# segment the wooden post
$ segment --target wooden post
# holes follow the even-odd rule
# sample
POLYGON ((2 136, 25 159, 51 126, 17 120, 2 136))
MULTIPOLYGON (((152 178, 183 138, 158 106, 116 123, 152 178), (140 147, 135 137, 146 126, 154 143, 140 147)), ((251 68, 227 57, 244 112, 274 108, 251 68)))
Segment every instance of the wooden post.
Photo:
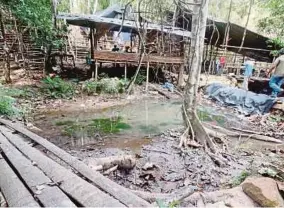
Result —
POLYGON ((130 51, 132 54, 133 50, 133 34, 131 32, 130 39, 130 51))
POLYGON ((96 62, 95 65, 95 80, 97 83, 98 79, 98 67, 99 63, 96 62))
POLYGON ((127 79, 127 63, 125 63, 124 77, 126 83, 127 79))
POLYGON ((150 64, 148 60, 147 64, 147 68, 146 77, 146 91, 148 94, 149 77, 149 70, 150 64))

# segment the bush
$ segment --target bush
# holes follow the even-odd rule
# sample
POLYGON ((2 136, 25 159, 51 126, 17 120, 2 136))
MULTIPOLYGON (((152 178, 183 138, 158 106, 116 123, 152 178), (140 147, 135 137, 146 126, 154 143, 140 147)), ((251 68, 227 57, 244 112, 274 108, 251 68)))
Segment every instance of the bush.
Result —
POLYGON ((87 95, 92 95, 98 91, 98 82, 93 81, 89 80, 85 82, 84 81, 82 88, 83 92, 89 94, 87 95))
POLYGON ((87 93, 89 95, 96 93, 101 93, 114 94, 123 93, 127 84, 128 83, 123 80, 121 80, 117 78, 104 78, 97 82, 89 80, 85 82, 84 83, 82 88, 83 92, 87 93))
POLYGON ((104 78, 100 80, 98 84, 98 89, 99 87, 100 92, 111 94, 114 94, 123 93, 125 90, 126 83, 124 81, 117 78, 104 78))
POLYGON ((42 88, 43 92, 45 92, 49 97, 54 98, 72 98, 75 93, 75 89, 74 85, 70 82, 62 80, 60 77, 57 76, 53 78, 49 77, 47 77, 42 80, 43 85, 42 88))
POLYGON ((146 76, 145 72, 141 71, 140 70, 140 74, 139 72, 136 78, 135 83, 135 84, 140 85, 142 85, 146 80, 146 76))
POLYGON ((19 97, 23 95, 24 94, 22 90, 17 89, 7 88, 1 85, 0 86, 0 115, 11 116, 18 116, 21 114, 21 110, 20 109, 16 107, 16 99, 12 97, 19 97))
POLYGON ((3 95, 0 92, 0 115, 11 116, 16 116, 20 115, 21 111, 15 106, 16 102, 17 101, 13 98, 9 96, 3 95))

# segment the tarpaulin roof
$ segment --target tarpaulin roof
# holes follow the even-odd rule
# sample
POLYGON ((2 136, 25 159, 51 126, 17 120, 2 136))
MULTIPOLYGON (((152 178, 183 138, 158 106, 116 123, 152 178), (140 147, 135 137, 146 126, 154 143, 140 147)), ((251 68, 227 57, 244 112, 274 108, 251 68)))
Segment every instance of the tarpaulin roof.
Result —
MULTIPOLYGON (((93 15, 72 14, 62 13, 56 16, 59 19, 65 19, 68 24, 87 27, 103 27, 113 31, 119 31, 122 26, 121 32, 137 32, 140 26, 137 22, 132 20, 126 19, 124 20, 117 18, 115 13, 119 13, 118 8, 113 7, 93 15)), ((161 25, 148 22, 144 22, 146 23, 142 23, 144 28, 148 30, 160 31, 161 32, 173 34, 178 36, 191 37, 191 32, 177 27, 173 27, 169 25, 165 25, 161 26, 161 25)))
MULTIPOLYGON (((246 34, 243 46, 243 49, 239 53, 250 57, 260 61, 270 61, 271 58, 269 49, 271 50, 267 44, 268 38, 262 35, 252 31, 246 28, 246 34)), ((213 20, 213 18, 208 18, 207 21, 206 37, 207 41, 211 40, 211 44, 214 46, 216 42, 218 47, 222 47, 224 38, 226 36, 226 32, 227 22, 219 20, 213 20)), ((228 51, 238 52, 241 45, 245 28, 239 25, 234 23, 230 23, 229 37, 228 46, 229 44, 228 51)), ((186 12, 178 17, 176 21, 177 22, 177 26, 191 31, 191 25, 192 11, 186 9, 186 12)), ((172 21, 173 17, 173 12, 168 11, 168 21, 172 21)))

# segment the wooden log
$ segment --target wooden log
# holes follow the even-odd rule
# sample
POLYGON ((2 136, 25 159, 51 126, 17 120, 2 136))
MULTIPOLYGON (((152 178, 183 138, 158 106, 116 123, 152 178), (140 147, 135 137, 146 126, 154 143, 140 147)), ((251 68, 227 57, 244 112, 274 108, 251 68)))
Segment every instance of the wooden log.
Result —
POLYGON ((135 156, 131 155, 126 155, 122 156, 113 156, 104 158, 100 158, 89 160, 86 161, 89 166, 96 170, 106 170, 117 165, 118 167, 118 169, 132 169, 134 168, 136 164, 136 160, 135 156))
POLYGON ((6 200, 9 207, 40 207, 40 206, 35 200, 29 191, 28 191, 24 185, 5 160, 2 158, 0 158, 0 183, 1 191, 3 194, 6 200))
POLYGON ((240 132, 231 131, 222 127, 216 126, 207 123, 205 124, 209 126, 214 129, 215 129, 223 134, 228 135, 226 136, 237 137, 246 137, 250 139, 253 139, 261 141, 276 143, 281 144, 283 143, 283 141, 272 137, 263 135, 255 134, 242 133, 240 132))
POLYGON ((63 167, 48 157, 38 150, 32 147, 25 142, 23 140, 19 135, 13 134, 5 127, 1 127, 1 131, 12 144, 20 151, 36 164, 54 183, 59 184, 59 187, 67 194, 75 200, 82 206, 91 207, 95 206, 102 207, 123 207, 123 204, 111 197, 94 186, 81 178, 67 169, 63 167))
POLYGON ((41 137, 31 132, 24 128, 20 125, 16 123, 2 119, 0 119, 0 123, 7 125, 24 135, 28 137, 35 142, 41 145, 54 154, 59 158, 68 164, 77 171, 92 182, 101 189, 105 191, 121 202, 127 206, 132 206, 149 207, 150 205, 149 203, 134 194, 125 188, 105 177, 99 173, 93 170, 84 163, 78 160, 74 157, 69 154, 65 151, 41 137))
POLYGON ((52 181, 40 170, 35 166, 33 166, 32 162, 25 157, 0 133, 0 146, 3 152, 13 166, 21 176, 21 177, 25 183, 33 193, 36 196, 43 206, 48 207, 77 207, 57 186, 51 186, 48 184, 52 184, 52 181))

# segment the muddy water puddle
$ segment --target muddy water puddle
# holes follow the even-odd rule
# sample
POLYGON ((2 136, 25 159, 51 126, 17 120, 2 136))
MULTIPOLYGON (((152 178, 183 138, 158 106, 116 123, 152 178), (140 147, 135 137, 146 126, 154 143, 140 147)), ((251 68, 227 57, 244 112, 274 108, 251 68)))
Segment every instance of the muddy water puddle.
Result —
MULTIPOLYGON (((107 148, 115 147, 120 148, 128 148, 135 151, 144 145, 151 142, 151 138, 169 129, 176 128, 183 125, 181 110, 181 101, 141 100, 143 101, 132 103, 127 105, 119 106, 93 111, 73 111, 75 112, 65 111, 46 113, 35 121, 36 126, 44 130, 48 126, 49 131, 43 131, 41 134, 60 146, 68 145, 71 148, 82 147, 88 145, 95 145, 107 148)), ((200 120, 223 126, 228 125, 232 122, 238 123, 238 118, 228 113, 227 114, 215 108, 203 106, 198 107, 198 112, 200 120)))

